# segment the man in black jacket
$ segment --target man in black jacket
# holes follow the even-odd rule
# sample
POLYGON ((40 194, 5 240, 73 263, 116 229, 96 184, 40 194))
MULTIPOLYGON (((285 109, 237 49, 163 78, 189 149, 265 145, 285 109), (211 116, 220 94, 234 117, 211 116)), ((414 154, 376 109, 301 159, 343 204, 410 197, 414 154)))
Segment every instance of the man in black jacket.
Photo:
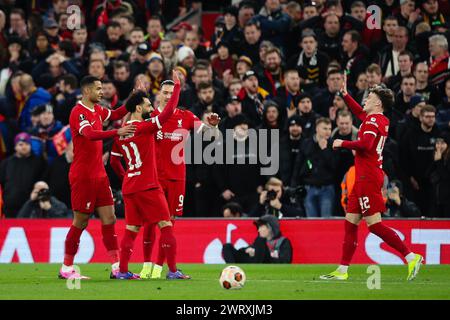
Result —
POLYGON ((223 246, 222 253, 226 263, 292 263, 292 246, 290 240, 282 236, 278 220, 274 216, 266 215, 254 222, 254 223, 257 228, 259 236, 255 239, 254 243, 250 246, 236 250, 232 244, 228 243, 223 246))
POLYGON ((283 181, 284 185, 289 185, 292 177, 293 172, 294 162, 297 156, 300 151, 301 142, 303 141, 302 131, 301 120, 300 116, 294 115, 288 119, 288 135, 281 136, 280 143, 280 162, 282 165, 280 166, 279 175, 280 179, 283 181))
POLYGON ((405 171, 406 176, 408 180, 408 186, 412 189, 411 196, 407 197, 417 204, 424 215, 429 216, 431 207, 431 186, 429 177, 426 170, 432 165, 436 140, 439 136, 439 131, 435 123, 436 109, 430 105, 425 105, 420 112, 420 120, 421 124, 418 128, 410 130, 405 134, 399 144, 400 148, 401 164, 405 171))
POLYGON ((29 134, 25 133, 21 133, 16 136, 14 141, 15 145, 15 154, 3 161, 0 168, 0 184, 2 188, 4 203, 3 212, 7 218, 12 218, 16 216, 22 205, 26 202, 35 182, 39 180, 45 169, 45 163, 44 159, 31 153, 31 138, 29 134))
POLYGON ((35 184, 29 200, 23 205, 18 214, 16 218, 67 218, 69 213, 69 212, 65 204, 57 199, 57 198, 51 195, 48 184, 43 181, 39 181, 35 183, 35 184))
POLYGON ((319 118, 316 123, 316 134, 312 137, 304 140, 301 147, 301 151, 296 160, 291 185, 294 187, 300 185, 305 185, 307 194, 304 203, 307 218, 308 217, 331 217, 334 213, 334 204, 335 192, 334 185, 336 170, 336 163, 335 154, 329 143, 329 139, 331 135, 331 121, 327 118, 319 118))

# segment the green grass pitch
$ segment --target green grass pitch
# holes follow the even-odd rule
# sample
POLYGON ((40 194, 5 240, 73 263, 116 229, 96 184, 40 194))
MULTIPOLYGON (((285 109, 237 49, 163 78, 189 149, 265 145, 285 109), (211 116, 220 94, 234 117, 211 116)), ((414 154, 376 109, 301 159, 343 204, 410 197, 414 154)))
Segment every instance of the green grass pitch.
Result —
MULTIPOLYGON (((426 265, 422 266, 419 276, 411 282, 406 281, 406 266, 380 266, 381 273, 381 288, 369 290, 367 286, 367 279, 372 275, 367 272, 367 265, 353 265, 349 270, 349 281, 327 282, 317 279, 319 275, 335 270, 335 265, 252 265, 238 264, 246 273, 247 281, 243 289, 237 290, 225 290, 220 287, 218 277, 225 265, 180 264, 179 268, 191 275, 193 279, 169 281, 164 279, 158 280, 140 280, 130 281, 109 279, 109 264, 90 264, 80 265, 83 274, 90 276, 93 279, 81 281, 81 288, 77 290, 69 290, 66 285, 66 281, 57 279, 59 264, 0 264, 0 299, 74 299, 78 300, 115 299, 180 300, 198 299, 203 300, 252 300, 265 299, 269 300, 282 299, 292 300, 301 299, 315 300, 320 299, 350 299, 354 300, 383 299, 450 299, 450 265, 426 265)), ((132 264, 130 270, 139 273, 141 265, 132 264)))

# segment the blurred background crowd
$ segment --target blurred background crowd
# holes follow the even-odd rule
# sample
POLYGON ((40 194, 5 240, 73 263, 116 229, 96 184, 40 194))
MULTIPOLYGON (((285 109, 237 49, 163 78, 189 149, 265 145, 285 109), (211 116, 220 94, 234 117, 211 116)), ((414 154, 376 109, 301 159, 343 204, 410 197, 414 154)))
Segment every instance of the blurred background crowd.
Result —
MULTIPOLYGON (((267 140, 268 150, 279 149, 280 169, 273 177, 260 175, 261 164, 229 165, 187 164, 185 211, 187 217, 231 217, 273 215, 279 217, 320 217, 343 216, 347 199, 354 182, 354 154, 348 150, 332 150, 332 139, 355 140, 360 123, 349 111, 339 92, 346 72, 350 94, 362 104, 372 86, 383 84, 392 89, 396 95, 394 107, 385 112, 390 120, 389 136, 384 147, 386 217, 450 217, 450 65, 448 44, 450 36, 450 5, 448 1, 429 0, 317 1, 256 0, 250 1, 129 0, 83 1, 76 0, 28 1, 0 0, 0 178, 2 215, 9 218, 67 217, 71 215, 68 172, 73 155, 68 119, 72 108, 80 98, 79 81, 86 74, 102 79, 104 95, 100 105, 114 110, 126 100, 138 79, 142 82, 156 105, 160 84, 175 69, 183 81, 179 107, 190 110, 202 120, 213 111, 221 116, 220 131, 234 130, 234 140, 247 141, 249 130, 279 130, 280 140, 267 140), (208 11, 218 13, 209 28, 188 18, 201 11, 200 18, 208 11)), ((110 141, 104 141, 104 160, 114 194, 118 216, 124 216, 119 181, 109 166, 110 141)), ((257 157, 250 148, 245 148, 244 154, 232 154, 236 157, 257 157)), ((121 121, 104 123, 104 130, 120 127, 121 121)))

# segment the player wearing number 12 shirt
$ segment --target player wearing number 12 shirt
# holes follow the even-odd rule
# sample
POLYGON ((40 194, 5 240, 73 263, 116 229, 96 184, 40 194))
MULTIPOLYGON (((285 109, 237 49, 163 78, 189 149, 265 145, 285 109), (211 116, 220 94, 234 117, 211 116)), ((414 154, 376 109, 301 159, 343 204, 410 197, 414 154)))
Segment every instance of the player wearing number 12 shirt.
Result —
POLYGON ((404 244, 395 231, 383 224, 381 220, 381 213, 386 210, 381 191, 383 183, 382 156, 383 147, 388 135, 389 119, 382 114, 385 109, 391 107, 394 101, 394 96, 391 90, 381 86, 376 87, 371 89, 363 108, 347 93, 346 84, 346 77, 344 77, 344 83, 341 89, 341 93, 346 103, 354 114, 362 121, 356 141, 344 141, 336 138, 333 143, 333 148, 343 148, 355 150, 355 166, 356 176, 354 188, 349 196, 345 224, 345 232, 341 262, 336 270, 319 278, 323 280, 348 280, 348 268, 357 246, 357 235, 358 225, 361 219, 365 219, 370 232, 376 235, 402 255, 408 263, 408 271, 407 280, 413 280, 417 275, 423 260, 423 256, 414 253, 404 244))
POLYGON ((120 264, 120 271, 117 275, 116 279, 136 279, 140 276, 128 271, 128 262, 131 255, 134 242, 140 228, 144 223, 157 224, 161 231, 160 242, 160 250, 164 250, 169 270, 169 276, 175 278, 191 278, 176 269, 176 240, 173 234, 173 228, 167 202, 158 179, 155 139, 155 134, 172 115, 178 102, 180 90, 180 84, 178 78, 174 75, 174 82, 165 80, 162 84, 162 90, 167 90, 171 92, 171 97, 165 109, 161 114, 150 118, 150 113, 153 109, 149 99, 143 91, 132 95, 126 103, 126 108, 131 114, 131 119, 126 123, 136 125, 136 132, 130 135, 116 139, 113 146, 111 164, 116 173, 123 179, 122 190, 125 207, 126 228, 124 237, 121 243, 120 264), (127 169, 125 173, 118 157, 122 157, 126 160, 127 169))

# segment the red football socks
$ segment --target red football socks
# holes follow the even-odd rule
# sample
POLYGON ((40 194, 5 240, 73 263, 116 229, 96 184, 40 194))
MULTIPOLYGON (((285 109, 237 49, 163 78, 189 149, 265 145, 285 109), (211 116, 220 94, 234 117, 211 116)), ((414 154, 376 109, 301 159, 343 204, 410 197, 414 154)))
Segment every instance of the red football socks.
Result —
MULTIPOLYGON (((168 226, 160 229, 161 233, 160 240, 160 251, 164 251, 167 258, 167 263, 168 267, 171 272, 177 272, 176 263, 176 240, 173 234, 173 226, 168 226)), ((158 261, 157 265, 163 265, 158 263, 161 261, 158 261)))
POLYGON ((341 265, 349 266, 347 265, 349 265, 351 261, 357 246, 357 236, 358 226, 346 220, 345 221, 345 234, 344 238, 342 256, 341 261, 341 265))
MULTIPOLYGON (((166 258, 165 251, 160 249, 158 252, 158 255, 156 263, 157 265, 161 266, 163 265, 166 258)), ((171 219, 172 227, 174 227, 175 221, 174 219, 171 219)))
POLYGON ((155 241, 156 235, 155 230, 156 224, 152 223, 153 224, 145 224, 143 230, 144 230, 143 237, 143 248, 144 262, 151 262, 152 251, 155 241))
POLYGON ((399 252, 404 256, 405 256, 412 252, 407 248, 403 242, 399 237, 395 231, 390 228, 380 222, 369 226, 369 231, 373 233, 379 237, 390 246, 399 252))
POLYGON ((119 254, 117 236, 115 232, 115 224, 110 224, 108 225, 102 225, 102 231, 103 241, 104 245, 108 252, 108 256, 110 257, 112 263, 115 263, 119 261, 119 254))
POLYGON ((128 272, 128 268, 129 260, 131 256, 135 239, 137 237, 138 233, 126 229, 125 232, 124 236, 121 243, 120 258, 120 264, 119 268, 121 273, 125 273, 128 272))
POLYGON ((76 254, 78 250, 80 238, 83 231, 83 229, 78 228, 72 225, 66 237, 65 244, 65 246, 64 265, 68 266, 72 266, 73 265, 74 257, 76 254))

